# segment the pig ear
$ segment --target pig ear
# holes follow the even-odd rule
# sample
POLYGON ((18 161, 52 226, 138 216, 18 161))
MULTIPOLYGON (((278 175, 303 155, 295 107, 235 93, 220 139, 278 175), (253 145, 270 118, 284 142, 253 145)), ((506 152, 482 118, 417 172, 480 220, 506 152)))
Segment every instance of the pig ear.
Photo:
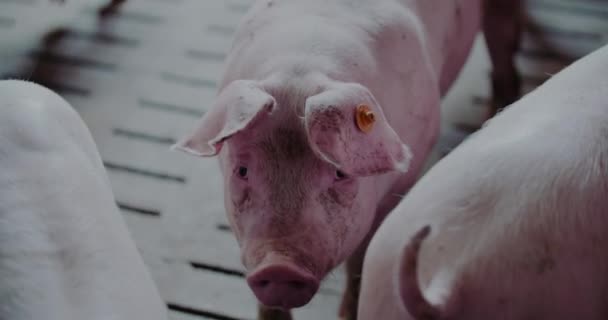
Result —
POLYGON ((225 87, 217 97, 215 102, 199 122, 194 132, 189 135, 176 144, 172 148, 198 156, 206 157, 217 155, 221 149, 223 142, 235 134, 245 129, 261 117, 272 112, 276 104, 275 99, 261 88, 257 82, 246 80, 237 80, 225 87))
POLYGON ((359 176, 365 176, 384 173, 395 170, 404 172, 408 169, 411 156, 409 149, 401 140, 386 120, 382 110, 371 93, 364 87, 358 84, 339 83, 331 86, 327 90, 306 100, 305 121, 309 141, 314 152, 323 159, 331 163, 341 170, 350 175, 359 176))

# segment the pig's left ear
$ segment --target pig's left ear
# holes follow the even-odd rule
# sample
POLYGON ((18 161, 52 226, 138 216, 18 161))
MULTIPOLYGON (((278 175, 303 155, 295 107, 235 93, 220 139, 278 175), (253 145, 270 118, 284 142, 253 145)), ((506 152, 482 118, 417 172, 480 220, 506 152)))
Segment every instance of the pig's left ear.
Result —
POLYGON ((196 156, 207 157, 217 155, 221 149, 223 142, 254 123, 259 117, 272 112, 276 104, 275 99, 261 88, 257 82, 246 80, 236 80, 224 88, 218 95, 215 102, 199 122, 194 132, 173 146, 172 149, 183 151, 196 156))
POLYGON ((402 141, 386 120, 381 108, 369 90, 361 85, 352 83, 337 83, 317 95, 308 98, 306 102, 305 121, 309 141, 314 152, 323 159, 331 163, 341 170, 350 175, 359 176, 366 176, 385 173, 391 171, 407 171, 411 157, 410 150, 402 141))

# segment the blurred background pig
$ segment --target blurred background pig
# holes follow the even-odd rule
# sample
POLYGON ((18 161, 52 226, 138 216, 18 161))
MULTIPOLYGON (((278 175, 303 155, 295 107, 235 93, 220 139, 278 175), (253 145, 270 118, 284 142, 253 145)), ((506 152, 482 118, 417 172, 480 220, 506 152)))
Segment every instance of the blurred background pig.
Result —
POLYGON ((13 320, 139 319, 167 320, 166 308, 118 210, 96 147, 88 130, 78 115, 67 102, 49 90, 33 83, 18 81, 0 81, 0 319, 13 320))
POLYGON ((608 213, 608 45, 562 71, 488 122, 483 128, 431 168, 383 223, 370 244, 363 271, 360 312, 361 319, 468 319, 607 319, 608 310, 608 213))
POLYGON ((369 238, 376 226, 418 177, 439 133, 440 99, 448 90, 467 58, 483 17, 491 55, 497 65, 493 73, 498 102, 512 102, 519 94, 519 81, 514 68, 514 55, 519 42, 520 10, 518 1, 441 1, 378 1, 371 3, 352 1, 291 1, 262 0, 255 3, 237 30, 216 98, 192 134, 178 143, 176 148, 197 156, 206 157, 219 155, 224 180, 225 206, 230 222, 241 248, 249 286, 265 307, 287 310, 307 304, 318 290, 320 283, 331 270, 347 259, 347 285, 340 312, 344 319, 356 319, 357 301, 362 259, 369 238))

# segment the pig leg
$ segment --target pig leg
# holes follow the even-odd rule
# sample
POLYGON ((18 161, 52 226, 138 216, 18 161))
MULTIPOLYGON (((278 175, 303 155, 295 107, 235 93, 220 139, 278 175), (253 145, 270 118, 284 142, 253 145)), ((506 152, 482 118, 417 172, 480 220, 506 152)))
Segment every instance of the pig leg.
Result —
POLYGON ((258 308, 258 320, 291 320, 293 319, 290 312, 277 309, 273 309, 264 307, 265 306, 260 305, 258 308))
POLYGON ((347 279, 346 287, 339 310, 339 318, 342 320, 356 320, 358 316, 358 304, 360 293, 362 272, 365 254, 374 234, 388 213, 396 206, 400 199, 396 197, 392 197, 387 202, 386 199, 376 213, 376 218, 370 232, 351 256, 346 260, 346 273, 347 279))
POLYGON ((362 268, 364 255, 360 254, 356 254, 347 260, 346 266, 347 278, 346 288, 343 296, 339 314, 341 320, 357 320, 358 301, 360 288, 362 268))
POLYGON ((484 10, 483 29, 486 42, 493 69, 491 74, 492 84, 492 99, 491 104, 490 117, 494 116, 500 109, 505 107, 516 101, 519 97, 521 88, 521 80, 515 65, 515 55, 519 48, 522 30, 522 4, 521 0, 484 0, 484 10))
POLYGON ((361 283, 361 277, 365 253, 369 242, 368 238, 353 254, 346 262, 346 273, 347 279, 346 288, 342 300, 339 312, 339 318, 342 320, 357 320, 358 302, 361 283))

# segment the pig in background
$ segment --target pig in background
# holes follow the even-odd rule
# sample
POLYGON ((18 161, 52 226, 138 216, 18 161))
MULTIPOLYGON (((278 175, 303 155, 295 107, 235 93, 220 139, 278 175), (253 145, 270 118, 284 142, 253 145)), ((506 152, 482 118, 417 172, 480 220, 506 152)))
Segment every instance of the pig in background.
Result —
POLYGON ((492 119, 479 131, 435 165, 416 185, 383 223, 372 240, 364 264, 359 315, 361 319, 468 319, 608 319, 608 161, 608 45, 570 66, 492 119))
POLYGON ((82 120, 66 101, 47 89, 31 83, 19 81, 0 81, 0 320, 58 320, 107 319, 126 320, 140 319, 167 320, 166 309, 119 212, 95 144, 82 120))
MULTIPOLYGON (((378 224, 416 180, 438 135, 440 99, 447 91, 463 66, 479 28, 483 24, 493 62, 494 105, 498 108, 517 99, 519 83, 513 64, 513 56, 519 40, 518 2, 493 0, 483 6, 482 1, 438 1, 388 0, 371 2, 349 1, 265 1, 257 1, 238 29, 215 100, 192 134, 177 144, 176 148, 201 157, 218 156, 224 178, 225 206, 231 225, 242 251, 242 260, 248 272, 247 281, 261 303, 270 308, 289 310, 309 303, 324 277, 335 267, 346 260, 348 281, 339 316, 356 320, 358 289, 363 256, 370 237, 378 224), (486 19, 481 21, 485 6, 486 19)), ((287 312, 262 308, 260 317, 265 320, 277 316, 289 317, 287 312)))

